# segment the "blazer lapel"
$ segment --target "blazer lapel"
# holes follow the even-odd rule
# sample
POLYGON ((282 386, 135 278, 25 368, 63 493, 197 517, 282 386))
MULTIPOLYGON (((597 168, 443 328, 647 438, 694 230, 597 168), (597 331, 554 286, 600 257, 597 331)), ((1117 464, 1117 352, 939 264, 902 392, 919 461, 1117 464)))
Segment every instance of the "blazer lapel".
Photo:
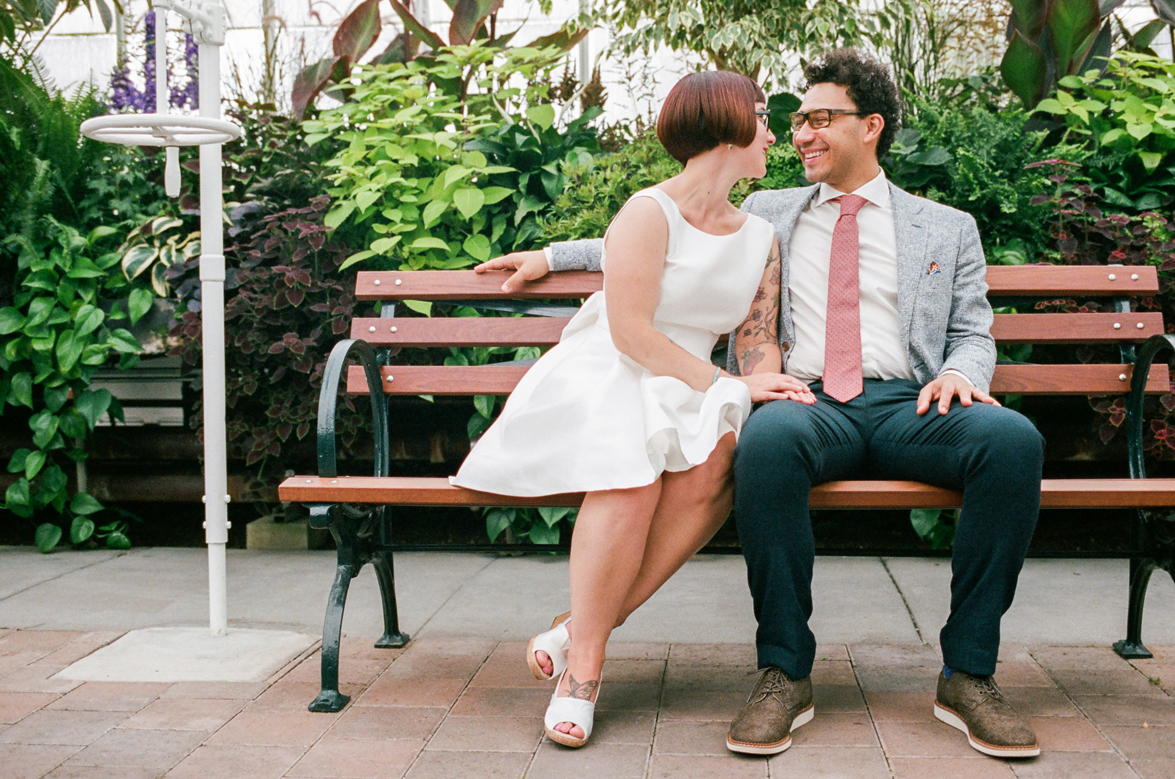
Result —
POLYGON ((908 349, 910 340, 914 306, 923 271, 925 254, 928 237, 922 214, 923 206, 919 198, 912 196, 891 183, 890 188, 895 228, 898 278, 898 305, 900 321, 900 329, 903 345, 908 349))

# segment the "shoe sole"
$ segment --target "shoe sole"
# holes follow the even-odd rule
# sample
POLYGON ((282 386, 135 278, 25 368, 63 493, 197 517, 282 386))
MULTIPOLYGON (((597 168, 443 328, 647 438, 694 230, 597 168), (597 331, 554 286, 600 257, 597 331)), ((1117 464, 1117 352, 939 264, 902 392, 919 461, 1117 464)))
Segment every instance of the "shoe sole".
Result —
POLYGON ((814 704, 797 714, 792 723, 791 728, 787 736, 779 742, 766 744, 734 741, 727 735, 726 744, 729 751, 742 754, 757 755, 772 755, 780 753, 788 749, 792 744, 792 732, 811 721, 814 716, 814 704))
MULTIPOLYGON (((542 681, 548 681, 553 679, 553 674, 547 675, 541 668, 534 657, 534 641, 537 636, 533 636, 528 643, 527 650, 527 663, 529 668, 536 679, 542 681)), ((570 612, 566 612, 555 617, 549 629, 553 629, 570 617, 570 612)))
POLYGON ((569 735, 550 729, 544 728, 547 737, 553 741, 564 746, 572 748, 579 748, 584 746, 587 742, 587 738, 581 739, 577 739, 569 735))
POLYGON ((984 754, 995 757, 1008 758, 1023 758, 1039 756, 1040 751, 1039 745, 1023 746, 1002 746, 992 745, 975 738, 962 718, 955 712, 936 701, 934 705, 934 714, 937 719, 961 731, 966 734, 971 747, 984 754))

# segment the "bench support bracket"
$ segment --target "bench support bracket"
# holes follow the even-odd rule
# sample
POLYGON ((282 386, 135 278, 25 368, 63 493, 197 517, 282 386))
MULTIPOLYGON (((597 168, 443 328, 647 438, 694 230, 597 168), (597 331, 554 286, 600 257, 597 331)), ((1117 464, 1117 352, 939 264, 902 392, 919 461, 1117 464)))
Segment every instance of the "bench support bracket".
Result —
MULTIPOLYGON (((1123 659, 1146 659, 1154 656, 1142 641, 1142 623, 1146 592, 1153 572, 1159 569, 1167 571, 1175 579, 1175 535, 1171 518, 1157 513, 1133 510, 1130 530, 1131 558, 1126 638, 1114 643, 1113 648, 1123 659)), ((1165 352, 1175 352, 1175 337, 1168 335, 1156 335, 1147 340, 1138 350, 1134 363, 1130 394, 1127 398, 1126 432, 1130 473, 1131 478, 1146 479, 1143 422, 1143 417, 1146 381, 1150 368, 1157 356, 1165 352)))
MULTIPOLYGON (((339 662, 343 618, 350 581, 370 562, 375 571, 380 588, 384 621, 384 635, 374 644, 378 648, 400 648, 409 641, 409 636, 399 630, 390 536, 391 530, 386 508, 381 506, 363 508, 344 504, 310 504, 310 523, 313 528, 329 528, 337 547, 337 566, 324 619, 321 655, 321 692, 308 706, 313 712, 338 712, 351 699, 339 691, 339 662)), ((362 340, 348 339, 337 344, 331 353, 325 369, 319 403, 318 428, 318 455, 319 477, 338 479, 335 428, 338 390, 348 357, 354 354, 363 366, 369 387, 380 387, 379 360, 375 351, 362 340)), ((390 461, 386 403, 378 392, 373 392, 371 398, 374 435, 374 476, 388 476, 390 461)))

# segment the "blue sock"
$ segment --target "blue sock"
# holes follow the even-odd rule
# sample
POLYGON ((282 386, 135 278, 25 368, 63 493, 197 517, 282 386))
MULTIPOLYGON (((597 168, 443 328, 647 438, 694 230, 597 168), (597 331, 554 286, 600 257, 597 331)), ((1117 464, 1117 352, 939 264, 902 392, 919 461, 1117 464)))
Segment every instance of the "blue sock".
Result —
POLYGON ((942 673, 943 673, 944 678, 950 678, 953 673, 954 673, 954 669, 944 664, 942 673))

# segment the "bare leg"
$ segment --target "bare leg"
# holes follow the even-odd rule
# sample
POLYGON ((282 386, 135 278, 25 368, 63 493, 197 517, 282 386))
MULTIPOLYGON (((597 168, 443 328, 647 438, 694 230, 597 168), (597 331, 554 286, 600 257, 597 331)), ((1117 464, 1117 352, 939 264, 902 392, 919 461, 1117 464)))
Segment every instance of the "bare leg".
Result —
POLYGON ((730 513, 733 501, 733 476, 732 467, 735 436, 731 432, 721 439, 706 462, 687 471, 663 473, 661 497, 652 521, 641 567, 618 616, 617 627, 656 592, 690 557, 699 551, 722 526, 730 513))
MULTIPOLYGON (((570 575, 572 610, 575 616, 575 635, 568 653, 568 666, 559 692, 594 701, 604 660, 606 643, 642 563, 650 526, 661 492, 661 480, 642 488, 588 493, 575 523, 570 561, 570 575)), ((583 738, 583 731, 570 723, 560 722, 555 728, 576 738, 583 738)))
MULTIPOLYGON (((707 462, 683 472, 667 472, 662 475, 662 490, 649 530, 640 568, 619 612, 615 626, 619 626, 654 593, 694 554, 720 529, 730 512, 733 499, 732 463, 735 438, 732 432, 721 438, 707 462)), ((541 650, 535 653, 537 662, 549 674, 552 668, 549 656, 541 650)), ((578 615, 574 626, 569 625, 569 632, 577 629, 579 622, 578 615)))

